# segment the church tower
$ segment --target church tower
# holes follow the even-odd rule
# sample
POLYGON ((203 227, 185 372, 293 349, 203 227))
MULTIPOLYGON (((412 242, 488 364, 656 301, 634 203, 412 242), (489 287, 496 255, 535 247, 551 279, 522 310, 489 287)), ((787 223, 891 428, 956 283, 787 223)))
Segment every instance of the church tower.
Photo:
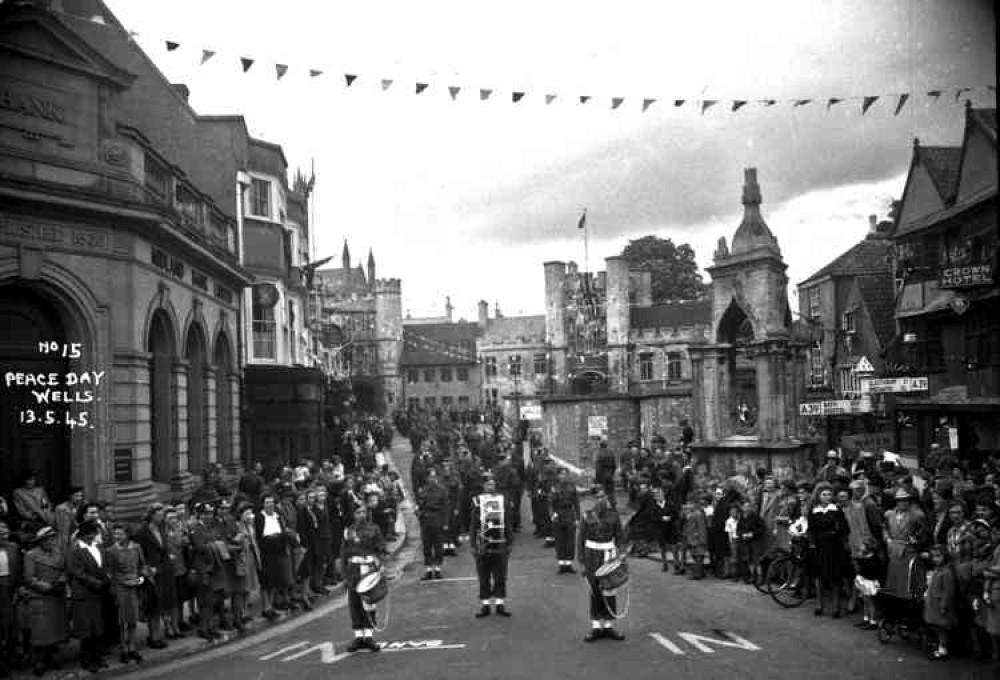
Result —
POLYGON ((372 249, 370 249, 367 264, 367 277, 368 283, 373 291, 375 288, 376 274, 375 261, 372 249))
POLYGON ((350 253, 347 240, 345 238, 342 254, 342 266, 345 271, 351 269, 350 262, 350 253))

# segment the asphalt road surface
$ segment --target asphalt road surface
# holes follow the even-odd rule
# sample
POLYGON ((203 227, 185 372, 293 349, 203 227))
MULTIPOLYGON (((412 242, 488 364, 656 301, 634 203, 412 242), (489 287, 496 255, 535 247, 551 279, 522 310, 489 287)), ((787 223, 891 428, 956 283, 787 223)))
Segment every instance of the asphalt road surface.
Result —
MULTIPOLYGON (((853 621, 814 617, 811 602, 796 610, 784 610, 751 587, 713 580, 697 581, 661 572, 659 561, 632 559, 629 612, 618 628, 628 636, 624 642, 601 640, 587 645, 582 639, 589 627, 585 582, 577 575, 557 575, 554 553, 530 535, 530 522, 526 522, 528 533, 520 533, 511 560, 507 601, 513 617, 473 618, 479 603, 473 561, 466 546, 444 564, 444 580, 423 582, 418 539, 411 541, 398 557, 397 569, 409 563, 391 587, 387 630, 375 635, 383 644, 382 652, 345 653, 352 636, 347 608, 340 601, 325 615, 287 631, 275 631, 182 660, 168 669, 147 669, 132 676, 182 677, 186 680, 245 678, 252 680, 313 680, 342 677, 364 680, 475 680, 548 678, 574 680, 621 678, 722 679, 745 678, 895 678, 915 680, 947 677, 951 680, 996 677, 995 668, 965 660, 931 662, 922 656, 916 644, 895 640, 883 646, 872 633, 855 629, 853 621)), ((409 454, 397 450, 396 461, 401 470, 409 470, 409 454)))

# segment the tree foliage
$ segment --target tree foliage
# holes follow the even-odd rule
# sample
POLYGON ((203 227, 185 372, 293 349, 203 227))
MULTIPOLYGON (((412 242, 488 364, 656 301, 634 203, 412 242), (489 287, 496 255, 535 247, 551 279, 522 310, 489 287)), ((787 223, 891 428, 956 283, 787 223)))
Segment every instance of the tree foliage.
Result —
POLYGON ((670 300, 690 300, 700 298, 709 290, 698 269, 693 248, 688 244, 675 245, 672 240, 650 235, 629 242, 624 249, 622 255, 628 259, 632 270, 648 270, 652 272, 652 299, 655 304, 670 300))

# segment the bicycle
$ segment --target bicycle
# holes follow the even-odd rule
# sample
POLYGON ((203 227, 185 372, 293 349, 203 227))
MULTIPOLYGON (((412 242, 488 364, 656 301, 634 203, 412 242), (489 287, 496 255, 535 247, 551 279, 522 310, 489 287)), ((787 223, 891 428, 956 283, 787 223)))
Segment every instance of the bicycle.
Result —
POLYGON ((776 558, 770 565, 765 576, 768 593, 777 604, 784 608, 795 608, 801 606, 809 597, 809 571, 807 561, 807 553, 808 549, 807 540, 803 537, 792 538, 792 549, 789 554, 776 558))

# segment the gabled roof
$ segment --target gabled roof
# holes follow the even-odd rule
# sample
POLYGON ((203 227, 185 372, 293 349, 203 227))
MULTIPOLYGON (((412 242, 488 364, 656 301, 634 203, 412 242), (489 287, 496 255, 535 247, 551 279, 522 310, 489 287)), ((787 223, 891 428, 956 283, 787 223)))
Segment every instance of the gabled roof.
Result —
POLYGON ((887 259, 889 253, 890 243, 885 234, 870 234, 798 285, 806 285, 827 276, 836 277, 844 277, 886 273, 890 271, 887 259))
POLYGON ((980 126, 987 135, 995 144, 997 140, 997 111, 994 107, 989 109, 970 109, 971 119, 980 126))
POLYGON ((866 309, 877 339, 881 347, 885 348, 895 335, 894 315, 895 311, 895 292, 891 273, 887 272, 882 274, 857 277, 856 283, 861 300, 866 309))
POLYGON ((701 324, 706 325, 711 324, 712 312, 712 301, 708 299, 689 301, 677 301, 653 305, 646 307, 634 307, 630 309, 630 329, 676 328, 701 324))
POLYGON ((920 160, 926 169, 943 203, 947 206, 954 200, 958 186, 961 168, 962 146, 917 146, 916 151, 920 160))

